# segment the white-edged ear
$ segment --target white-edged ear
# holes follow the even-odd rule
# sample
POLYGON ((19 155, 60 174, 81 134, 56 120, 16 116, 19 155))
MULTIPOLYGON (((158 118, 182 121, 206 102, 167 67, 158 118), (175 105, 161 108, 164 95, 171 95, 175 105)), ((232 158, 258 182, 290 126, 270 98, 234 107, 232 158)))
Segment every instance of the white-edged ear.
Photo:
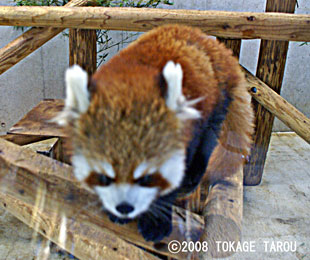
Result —
POLYGON ((88 76, 86 72, 81 67, 77 65, 73 65, 72 67, 68 68, 65 75, 66 89, 66 93, 65 106, 62 112, 61 112, 51 121, 56 122, 60 125, 67 125, 68 122, 73 119, 78 118, 80 114, 86 112, 88 108, 89 104, 89 92, 87 87, 88 83, 88 76))
POLYGON ((171 110, 175 111, 177 115, 181 120, 194 119, 200 118, 200 112, 196 109, 191 107, 202 100, 204 98, 198 98, 194 100, 187 101, 182 92, 182 87, 183 73, 182 68, 180 64, 176 64, 172 61, 168 61, 163 70, 163 75, 167 84, 167 89, 166 104, 171 110))

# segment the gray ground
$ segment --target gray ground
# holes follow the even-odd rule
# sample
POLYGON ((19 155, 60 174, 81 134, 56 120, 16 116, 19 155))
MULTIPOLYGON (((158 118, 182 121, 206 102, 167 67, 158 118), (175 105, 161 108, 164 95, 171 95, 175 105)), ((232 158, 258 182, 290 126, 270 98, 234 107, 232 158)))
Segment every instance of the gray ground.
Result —
POLYGON ((241 253, 236 254, 228 259, 240 260, 263 259, 297 259, 310 260, 310 145, 297 136, 283 133, 273 135, 267 159, 263 180, 260 186, 250 187, 245 187, 244 196, 243 240, 246 243, 253 241, 256 247, 255 252, 241 253), (296 252, 281 252, 280 246, 276 253, 271 246, 272 242, 284 245, 284 241, 295 243, 296 241, 296 252), (268 246, 265 252, 265 242, 268 246))
MULTIPOLYGON (((255 252, 247 252, 237 253, 233 256, 227 259, 239 260, 274 259, 294 260, 295 259, 310 260, 310 254, 310 146, 296 135, 283 133, 273 135, 263 178, 261 185, 253 187, 245 187, 244 198, 243 241, 244 249, 247 243, 252 243, 255 252), (273 248, 272 245, 280 245, 284 246, 284 242, 291 247, 290 252, 280 252, 288 248, 273 248), (265 242, 267 246, 267 250, 265 250, 265 242)), ((46 246, 40 236, 32 243, 33 231, 8 213, 0 209, 0 260, 20 260, 43 259, 42 254, 46 246)), ((57 253, 54 247, 48 259, 70 259, 68 255, 64 255, 57 253)))

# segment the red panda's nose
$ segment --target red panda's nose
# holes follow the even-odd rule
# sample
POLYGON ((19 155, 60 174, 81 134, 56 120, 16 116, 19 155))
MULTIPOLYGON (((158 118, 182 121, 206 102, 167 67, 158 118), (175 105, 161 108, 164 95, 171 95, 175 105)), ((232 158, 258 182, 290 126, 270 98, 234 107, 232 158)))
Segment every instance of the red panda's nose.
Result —
POLYGON ((122 203, 117 206, 116 205, 116 210, 123 214, 127 214, 133 211, 134 209, 134 207, 128 203, 126 202, 122 202, 122 203))

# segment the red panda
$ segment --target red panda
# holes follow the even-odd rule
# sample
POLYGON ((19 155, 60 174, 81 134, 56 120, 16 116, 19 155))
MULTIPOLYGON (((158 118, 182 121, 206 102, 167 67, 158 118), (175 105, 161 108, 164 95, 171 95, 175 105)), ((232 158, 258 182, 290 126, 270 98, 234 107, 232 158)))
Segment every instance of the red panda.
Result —
POLYGON ((211 184, 224 177, 233 174, 245 162, 245 157, 249 154, 253 129, 253 115, 250 96, 245 86, 245 81, 237 60, 225 46, 197 29, 179 25, 166 25, 147 32, 98 69, 89 80, 85 71, 76 65, 66 71, 66 94, 65 107, 55 120, 69 131, 73 145, 73 153, 72 162, 76 178, 85 184, 97 194, 113 222, 125 223, 132 219, 138 219, 138 229, 146 240, 158 241, 171 232, 171 206, 177 196, 187 194, 193 191, 203 178, 211 184))

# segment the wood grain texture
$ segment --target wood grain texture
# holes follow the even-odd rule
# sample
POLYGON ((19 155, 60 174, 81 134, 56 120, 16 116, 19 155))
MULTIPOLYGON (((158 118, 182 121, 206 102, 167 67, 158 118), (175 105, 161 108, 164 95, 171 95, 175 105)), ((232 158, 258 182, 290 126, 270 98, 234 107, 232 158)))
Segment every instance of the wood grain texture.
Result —
POLYGON ((83 69, 87 71, 89 76, 95 72, 96 68, 96 59, 97 53, 96 46, 97 48, 96 35, 96 30, 80 29, 69 29, 69 62, 70 66, 76 64, 80 65, 83 69))
POLYGON ((146 31, 158 26, 169 23, 176 23, 189 25, 199 27, 205 32, 211 35, 228 38, 256 39, 256 38, 272 40, 301 41, 310 41, 310 15, 301 15, 272 13, 237 12, 215 11, 181 10, 150 9, 132 8, 84 7, 78 8, 56 7, 17 7, 5 6, 0 9, 0 25, 49 26, 67 28, 102 29, 136 31, 146 31))
MULTIPOLYGON (((0 50, 0 75, 16 64, 23 59, 61 32, 62 32, 63 28, 55 28, 49 27, 47 28, 33 28, 27 31, 17 38, 2 48, 0 50)), ((94 1, 86 0, 72 0, 65 6, 69 7, 80 6, 88 4, 94 1)), ((26 26, 24 23, 19 26, 26 26)), ((0 10, 2 10, 3 6, 1 6, 0 10)))
POLYGON ((259 103, 266 109, 279 119, 302 138, 310 144, 310 119, 297 109, 268 86, 263 82, 253 75, 248 71, 244 68, 245 75, 248 83, 247 86, 248 90, 258 103, 259 103))
POLYGON ((48 138, 48 139, 36 142, 31 143, 23 146, 25 148, 27 148, 40 154, 42 154, 48 156, 52 158, 53 156, 53 151, 55 148, 59 139, 57 138, 48 138))
POLYGON ((200 216, 186 211, 180 208, 175 208, 173 216, 173 232, 170 237, 165 239, 158 245, 151 242, 146 242, 138 232, 135 222, 124 225, 118 225, 111 222, 107 216, 101 209, 101 204, 96 195, 89 192, 74 178, 71 167, 67 165, 4 140, 0 138, 0 178, 1 182, 0 197, 0 206, 5 208, 18 218, 80 259, 158 259, 148 253, 136 247, 132 243, 158 253, 180 259, 187 258, 183 252, 175 255, 168 252, 167 245, 171 240, 185 241, 188 235, 194 240, 198 240, 203 232, 204 222, 200 216), (67 219, 67 239, 63 245, 59 239, 61 218, 64 214, 67 219), (187 225, 191 227, 190 231, 186 229, 187 225))
MULTIPOLYGON (((256 115, 255 120, 256 130, 255 128, 254 140, 255 144, 251 152, 250 160, 246 165, 244 169, 244 185, 258 185, 261 181, 265 162, 270 140, 273 123, 274 119, 274 115, 264 108, 264 107, 254 100, 253 104, 256 115)), ((256 76, 273 89, 276 93, 280 94, 280 93, 285 66, 288 47, 288 42, 286 41, 262 40, 261 42, 256 76)), ((290 0, 286 1, 278 0, 267 0, 266 8, 266 12, 282 12, 293 13, 295 9, 296 0, 290 0)))
POLYGON ((201 241, 207 241, 209 249, 207 253, 203 255, 204 259, 209 259, 210 256, 217 258, 227 257, 235 253, 231 251, 218 250, 216 241, 228 241, 235 242, 235 246, 239 240, 241 242, 241 233, 243 210, 243 170, 241 167, 234 175, 219 182, 212 187, 209 192, 203 213, 205 221, 205 231, 201 237, 201 241))
POLYGON ((66 136, 61 127, 54 123, 48 122, 52 119, 63 109, 64 104, 64 100, 52 99, 47 99, 42 101, 34 108, 29 112, 17 123, 9 129, 8 133, 10 134, 31 135, 42 136, 46 136, 65 137, 66 136))
POLYGON ((225 44, 225 46, 233 51, 233 55, 239 59, 240 55, 241 45, 241 40, 239 39, 229 39, 218 37, 217 39, 221 42, 225 44))
POLYGON ((19 145, 25 145, 34 142, 40 141, 49 138, 45 136, 33 135, 29 135, 11 134, 5 134, 7 135, 0 136, 0 138, 2 138, 3 139, 19 145))

